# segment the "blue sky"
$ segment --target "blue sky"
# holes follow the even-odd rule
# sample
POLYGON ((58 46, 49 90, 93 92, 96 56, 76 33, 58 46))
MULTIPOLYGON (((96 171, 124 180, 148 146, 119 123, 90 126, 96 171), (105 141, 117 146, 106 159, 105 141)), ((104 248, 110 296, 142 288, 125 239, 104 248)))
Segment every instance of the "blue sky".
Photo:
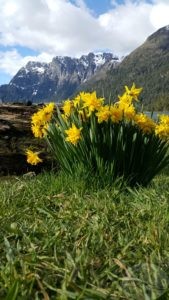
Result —
POLYGON ((99 14, 104 13, 109 10, 111 6, 110 3, 112 1, 106 0, 102 1, 92 0, 94 1, 90 0, 87 0, 85 1, 87 6, 92 9, 95 13, 99 15, 99 14))
POLYGON ((66 55, 78 57, 91 51, 109 51, 119 56, 126 55, 142 44, 149 35, 161 27, 168 25, 169 7, 169 0, 28 0, 0 0, 0 18, 1 22, 0 35, 0 84, 8 83, 18 70, 30 60, 39 61, 50 62, 55 55, 66 55))
MULTIPOLYGON (((97 15, 99 15, 106 12, 113 7, 112 6, 112 5, 110 0, 85 0, 85 2, 87 6, 88 7, 97 15)), ((117 3, 119 4, 123 2, 123 0, 118 0, 117 3)), ((77 2, 74 0, 70 1, 75 4, 77 2)))

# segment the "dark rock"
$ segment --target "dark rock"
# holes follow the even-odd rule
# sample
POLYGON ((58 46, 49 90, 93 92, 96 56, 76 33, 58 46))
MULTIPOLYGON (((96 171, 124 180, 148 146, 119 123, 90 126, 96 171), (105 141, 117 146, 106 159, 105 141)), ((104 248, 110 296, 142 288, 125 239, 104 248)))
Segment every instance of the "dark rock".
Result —
POLYGON ((20 175, 29 172, 33 172, 38 173, 44 170, 49 170, 53 167, 57 168, 55 163, 55 166, 50 156, 48 153, 46 145, 44 141, 39 139, 35 139, 31 131, 30 124, 32 114, 37 111, 38 107, 37 106, 11 105, 0 105, 0 175, 13 175, 11 174, 20 175), (42 150, 42 154, 43 162, 36 166, 32 166, 26 162, 25 150, 31 146, 35 150, 42 150))

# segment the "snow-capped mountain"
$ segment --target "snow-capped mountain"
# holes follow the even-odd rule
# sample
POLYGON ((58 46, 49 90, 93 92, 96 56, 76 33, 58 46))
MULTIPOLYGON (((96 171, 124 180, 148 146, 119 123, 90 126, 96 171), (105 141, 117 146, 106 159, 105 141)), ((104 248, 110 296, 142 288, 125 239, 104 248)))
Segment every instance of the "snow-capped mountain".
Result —
POLYGON ((31 101, 35 102, 48 101, 54 100, 54 101, 58 102, 71 96, 76 90, 80 85, 89 79, 99 71, 103 68, 107 68, 115 66, 119 63, 119 58, 111 53, 89 53, 88 55, 84 55, 79 58, 72 58, 67 56, 63 57, 61 56, 57 56, 53 58, 52 62, 48 63, 32 62, 28 62, 26 66, 21 68, 9 83, 9 84, 0 86, 0 98, 3 102, 24 101, 31 101))

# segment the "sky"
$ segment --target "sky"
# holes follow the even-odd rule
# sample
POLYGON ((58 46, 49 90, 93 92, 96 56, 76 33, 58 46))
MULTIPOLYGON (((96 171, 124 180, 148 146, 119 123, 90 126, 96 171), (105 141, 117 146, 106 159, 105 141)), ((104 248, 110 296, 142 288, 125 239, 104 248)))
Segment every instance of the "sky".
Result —
POLYGON ((120 57, 127 55, 145 41, 147 37, 158 29, 169 24, 169 0, 0 0, 0 18, 1 22, 0 31, 0 84, 8 83, 21 67, 26 65, 27 61, 33 61, 50 62, 54 56, 66 56, 79 57, 90 52, 112 52, 120 57))

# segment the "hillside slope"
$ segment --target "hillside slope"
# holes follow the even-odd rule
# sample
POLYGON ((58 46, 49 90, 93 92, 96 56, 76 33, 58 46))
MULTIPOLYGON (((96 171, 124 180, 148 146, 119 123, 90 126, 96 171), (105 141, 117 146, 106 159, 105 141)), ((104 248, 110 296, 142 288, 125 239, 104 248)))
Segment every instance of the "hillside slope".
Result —
POLYGON ((143 102, 146 106, 152 109, 169 109, 169 26, 165 27, 160 29, 149 37, 144 44, 139 47, 124 59, 116 68, 112 68, 105 73, 104 76, 99 77, 99 73, 94 77, 89 80, 84 84, 81 85, 81 90, 94 90, 96 89, 99 94, 104 95, 108 97, 112 94, 112 99, 116 99, 118 94, 120 94, 123 90, 124 85, 131 86, 134 81, 137 86, 142 86, 143 88, 142 96, 143 102))

